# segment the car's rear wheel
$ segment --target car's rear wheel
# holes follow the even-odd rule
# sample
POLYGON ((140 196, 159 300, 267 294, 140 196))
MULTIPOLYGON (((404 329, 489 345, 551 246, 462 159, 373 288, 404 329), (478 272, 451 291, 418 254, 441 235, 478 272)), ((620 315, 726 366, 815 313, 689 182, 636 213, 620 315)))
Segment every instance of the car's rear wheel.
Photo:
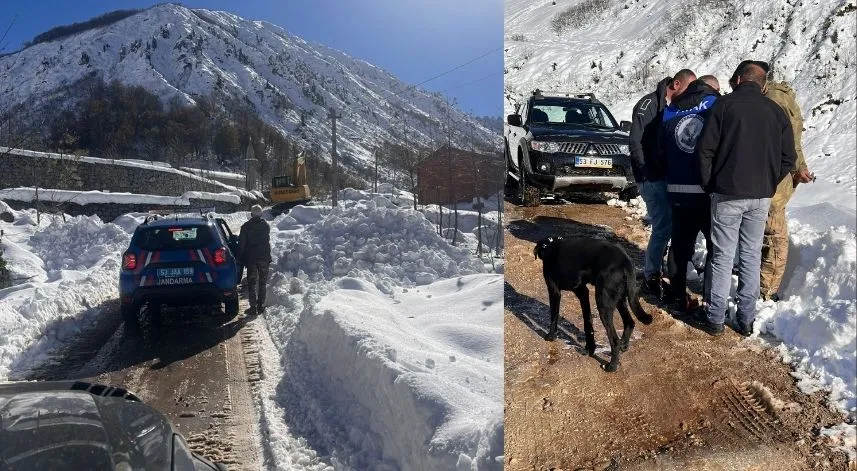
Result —
POLYGON ((238 315, 239 309, 239 300, 236 296, 232 298, 227 298, 225 301, 224 311, 227 317, 231 319, 238 315))
POLYGON ((124 322, 126 334, 135 335, 140 333, 141 329, 138 315, 139 311, 139 306, 134 304, 128 304, 126 305, 122 305, 120 309, 122 318, 124 322))
POLYGON ((161 305, 158 303, 149 303, 147 310, 149 315, 149 319, 150 325, 154 328, 160 328, 162 320, 161 311, 161 305))

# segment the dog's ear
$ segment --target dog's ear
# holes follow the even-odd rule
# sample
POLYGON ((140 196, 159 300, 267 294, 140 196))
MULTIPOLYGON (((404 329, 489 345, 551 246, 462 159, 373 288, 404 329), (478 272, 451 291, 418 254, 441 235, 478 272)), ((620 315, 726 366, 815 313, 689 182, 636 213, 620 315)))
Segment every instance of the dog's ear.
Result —
POLYGON ((554 237, 548 237, 538 241, 535 245, 533 251, 535 259, 543 258, 543 252, 548 246, 554 242, 554 237))

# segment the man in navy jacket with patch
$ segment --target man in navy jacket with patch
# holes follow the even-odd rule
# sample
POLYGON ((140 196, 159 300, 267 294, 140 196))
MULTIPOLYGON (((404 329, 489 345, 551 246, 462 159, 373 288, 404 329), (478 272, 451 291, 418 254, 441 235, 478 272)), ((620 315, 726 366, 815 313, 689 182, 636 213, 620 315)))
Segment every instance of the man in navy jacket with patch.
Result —
POLYGON ((718 80, 713 76, 707 75, 692 82, 682 94, 676 97, 663 113, 659 143, 661 167, 666 169, 667 190, 672 212, 671 246, 668 261, 668 274, 670 282, 670 296, 675 308, 684 313, 692 312, 699 305, 686 293, 686 275, 688 263, 692 258, 698 233, 702 232, 706 240, 709 259, 712 252, 710 238, 710 199, 701 186, 699 161, 695 146, 715 100, 720 96, 718 80))
POLYGON ((629 135, 629 146, 633 173, 642 198, 645 202, 648 215, 652 225, 652 231, 647 245, 644 268, 645 281, 643 285, 644 291, 660 298, 662 294, 662 261, 670 236, 671 217, 663 170, 658 161, 658 138, 663 110, 674 98, 683 92, 689 83, 696 79, 695 73, 687 69, 682 69, 672 78, 666 78, 659 83, 655 91, 644 96, 634 107, 632 115, 632 125, 629 135))

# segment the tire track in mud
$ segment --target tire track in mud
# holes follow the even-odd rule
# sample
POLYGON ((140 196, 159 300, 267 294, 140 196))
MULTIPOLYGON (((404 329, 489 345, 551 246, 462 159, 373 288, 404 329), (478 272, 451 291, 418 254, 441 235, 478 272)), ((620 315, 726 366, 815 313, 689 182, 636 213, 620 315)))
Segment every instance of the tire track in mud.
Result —
MULTIPOLYGON (((262 456, 259 434, 259 422, 254 405, 252 384, 259 380, 261 373, 253 320, 242 315, 228 320, 218 308, 163 308, 162 325, 158 329, 146 321, 147 313, 143 310, 144 332, 142 337, 129 337, 120 323, 117 303, 115 312, 106 312, 103 321, 46 355, 47 361, 22 374, 24 379, 33 380, 77 379, 123 387, 136 394, 141 400, 166 416, 186 439, 192 450, 233 470, 256 470, 261 468, 262 456)), ((242 299, 242 311, 250 306, 242 299)))

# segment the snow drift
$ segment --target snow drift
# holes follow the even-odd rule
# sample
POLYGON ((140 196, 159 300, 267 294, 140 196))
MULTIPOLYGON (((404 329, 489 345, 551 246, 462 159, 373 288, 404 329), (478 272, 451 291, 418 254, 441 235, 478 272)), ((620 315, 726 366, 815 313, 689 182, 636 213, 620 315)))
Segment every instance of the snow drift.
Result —
POLYGON ((6 380, 14 373, 21 373, 45 360, 43 355, 57 345, 65 342, 99 322, 99 316, 111 314, 114 310, 102 308, 118 297, 117 284, 121 254, 130 242, 130 234, 120 226, 104 223, 96 216, 67 217, 65 222, 58 216, 42 218, 42 225, 36 225, 35 211, 12 211, 16 223, 2 225, 5 234, 3 238, 4 257, 7 261, 13 278, 21 282, 0 291, 0 380, 6 380))
MULTIPOLYGON (((269 420, 269 429, 297 431, 337 469, 502 469, 502 344, 502 275, 484 274, 485 266, 464 249, 450 246, 420 212, 396 206, 389 198, 354 192, 349 192, 341 207, 298 207, 272 222, 276 271, 269 285, 270 307, 266 315, 269 331, 279 353, 283 377, 274 392, 284 417, 269 420)), ((272 450, 286 450, 273 442, 272 450)))

